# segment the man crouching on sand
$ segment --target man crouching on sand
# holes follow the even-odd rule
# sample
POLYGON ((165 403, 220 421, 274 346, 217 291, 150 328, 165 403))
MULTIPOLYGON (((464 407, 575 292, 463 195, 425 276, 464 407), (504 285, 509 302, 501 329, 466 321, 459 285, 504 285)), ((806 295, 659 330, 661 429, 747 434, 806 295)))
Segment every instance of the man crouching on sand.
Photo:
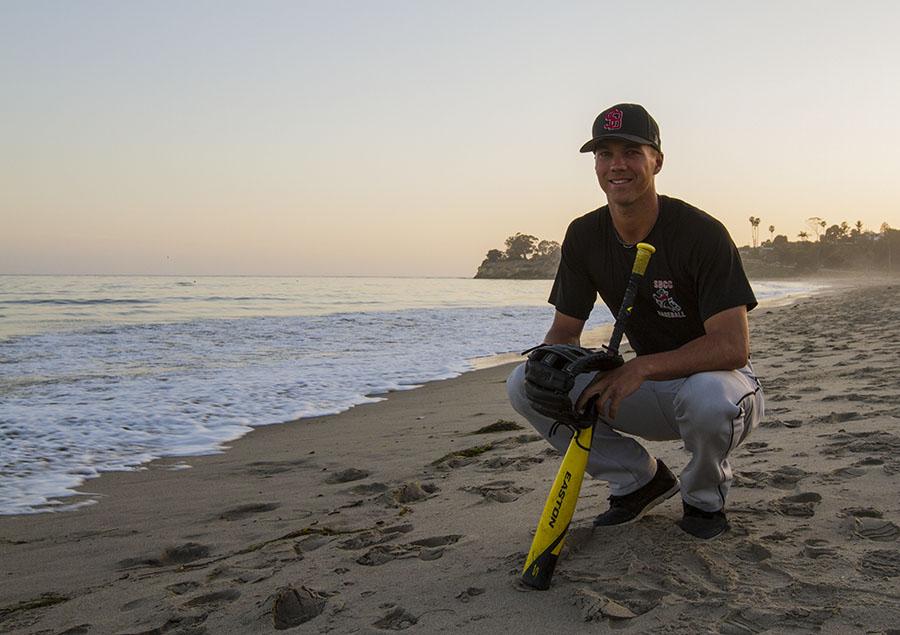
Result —
MULTIPOLYGON (((747 314, 757 303, 737 251, 725 227, 713 217, 685 202, 655 193, 655 176, 663 166, 658 125, 642 106, 620 104, 603 111, 594 122, 592 138, 580 150, 594 153, 596 176, 609 204, 572 221, 562 244, 562 257, 549 300, 557 309, 544 343, 577 345, 598 293, 614 316, 618 313, 638 242, 648 242, 656 248, 638 292, 625 332, 637 356, 610 372, 580 375, 571 394, 580 409, 595 395, 600 414, 586 472, 610 483, 609 508, 595 519, 594 526, 621 525, 637 521, 652 508, 681 491, 684 515, 677 525, 700 539, 712 539, 729 529, 724 507, 732 476, 728 456, 759 422, 764 410, 763 392, 751 368, 747 314), (634 439, 621 433, 649 440, 681 440, 691 457, 678 478, 634 439)), ((563 428, 550 435, 554 421, 534 411, 524 393, 524 363, 514 370, 507 383, 511 405, 562 453, 567 449, 570 435, 563 428)))

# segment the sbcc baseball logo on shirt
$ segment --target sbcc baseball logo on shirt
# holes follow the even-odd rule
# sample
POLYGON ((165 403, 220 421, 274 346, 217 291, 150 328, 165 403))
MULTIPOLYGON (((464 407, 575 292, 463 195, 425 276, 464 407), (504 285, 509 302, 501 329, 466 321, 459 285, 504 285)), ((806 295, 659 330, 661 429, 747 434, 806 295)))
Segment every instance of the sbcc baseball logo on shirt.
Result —
POLYGON ((654 290, 653 297, 659 308, 657 312, 659 316, 669 318, 684 318, 686 316, 680 305, 675 300, 672 293, 673 283, 671 280, 654 280, 653 283, 654 290))

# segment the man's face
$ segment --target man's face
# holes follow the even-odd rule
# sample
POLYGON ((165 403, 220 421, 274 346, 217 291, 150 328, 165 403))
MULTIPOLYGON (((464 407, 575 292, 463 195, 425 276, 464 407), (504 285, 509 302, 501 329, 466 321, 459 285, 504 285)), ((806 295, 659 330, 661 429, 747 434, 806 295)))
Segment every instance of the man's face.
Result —
POLYGON ((620 139, 609 139, 602 142, 595 151, 595 171, 601 188, 606 194, 610 204, 627 206, 649 195, 655 196, 654 178, 663 165, 663 155, 650 146, 620 139))

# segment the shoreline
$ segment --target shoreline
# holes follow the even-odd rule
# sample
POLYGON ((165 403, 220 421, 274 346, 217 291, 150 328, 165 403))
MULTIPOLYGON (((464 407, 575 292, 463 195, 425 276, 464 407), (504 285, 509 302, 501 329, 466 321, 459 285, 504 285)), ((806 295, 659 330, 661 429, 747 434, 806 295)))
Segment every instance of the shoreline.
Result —
MULTIPOLYGON (((496 632, 513 629, 585 628, 585 622, 603 622, 629 633, 718 629, 750 623, 762 631, 780 624, 827 632, 890 628, 900 617, 898 540, 900 536, 900 439, 896 387, 900 348, 885 325, 900 319, 900 287, 890 281, 812 295, 783 306, 760 306, 750 314, 755 366, 767 393, 767 418, 734 455, 735 479, 728 506, 733 530, 712 544, 692 541, 673 525, 681 510, 675 503, 661 506, 637 524, 603 533, 591 531, 591 518, 604 508, 607 485, 588 479, 550 592, 524 594, 515 582, 558 462, 556 456, 508 406, 502 385, 511 366, 496 366, 425 384, 334 415, 257 427, 219 454, 158 459, 133 472, 104 473, 83 488, 99 495, 100 503, 73 511, 0 517, 0 541, 5 569, 0 581, 0 628, 18 632, 132 632, 202 628, 212 632, 270 632, 279 619, 300 619, 286 608, 288 601, 313 609, 303 632, 374 632, 416 625, 427 631, 496 632), (475 432, 503 420, 521 427, 480 434, 475 432)), ((650 450, 678 470, 687 460, 678 443, 653 443, 650 450)))
MULTIPOLYGON (((754 311, 762 310, 767 308, 785 306, 816 295, 839 291, 851 285, 840 284, 836 282, 825 283, 819 288, 789 293, 773 298, 767 298, 760 300, 754 311)), ((466 362, 474 366, 466 373, 495 366, 525 361, 521 353, 509 352, 495 355, 471 359, 466 362)), ((609 322, 587 330, 583 333, 583 346, 590 348, 598 348, 607 343, 612 332, 614 324, 609 322)), ((809 279, 796 279, 788 282, 814 282, 809 279)), ((767 280, 763 282, 779 283, 783 280, 767 280)), ((623 338, 624 346, 628 348, 627 337, 623 338)), ((548 304, 548 311, 552 311, 551 305, 548 304)), ((540 338, 541 334, 536 335, 540 338)))
MULTIPOLYGON (((461 372, 452 371, 450 377, 442 377, 418 383, 412 383, 385 391, 362 395, 363 400, 342 410, 263 424, 250 425, 250 430, 235 438, 221 443, 219 447, 211 448, 197 454, 182 454, 166 455, 143 461, 129 469, 101 471, 96 475, 87 477, 71 489, 73 493, 48 497, 47 502, 29 511, 10 514, 0 514, 0 518, 49 513, 65 513, 96 504, 98 501, 91 499, 90 483, 109 474, 146 470, 151 463, 158 461, 175 460, 185 464, 197 457, 217 455, 227 452, 232 444, 259 429, 273 425, 298 424, 308 420, 338 416, 356 407, 382 402, 395 393, 418 389, 426 385, 455 378, 468 373, 501 365, 517 363, 525 360, 519 352, 508 352, 465 360, 463 364, 469 367, 461 372)), ((841 284, 836 282, 824 287, 789 293, 775 298, 767 298, 760 301, 756 312, 766 307, 788 305, 802 298, 843 288, 841 284)), ((583 346, 590 348, 599 348, 607 342, 614 324, 608 322, 586 330, 583 336, 583 346)), ((623 341, 623 353, 631 351, 626 337, 623 341)), ((767 282, 780 283, 781 279, 767 282)))

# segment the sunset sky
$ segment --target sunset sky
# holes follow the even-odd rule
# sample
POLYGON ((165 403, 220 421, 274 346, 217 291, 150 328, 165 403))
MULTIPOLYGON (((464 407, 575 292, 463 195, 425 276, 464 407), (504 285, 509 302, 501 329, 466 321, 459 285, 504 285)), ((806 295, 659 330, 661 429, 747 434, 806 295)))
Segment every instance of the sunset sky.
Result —
POLYGON ((517 231, 560 241, 570 220, 604 203, 589 155, 578 154, 599 111, 617 102, 642 102, 660 124, 666 163, 657 181, 658 191, 684 199, 722 219, 739 245, 750 242, 749 215, 760 216, 763 238, 770 224, 794 240, 808 217, 900 227, 900 85, 899 2, 700 2, 347 1, 291 2, 159 1, 151 2, 6 0, 0 8, 0 273, 85 273, 471 276, 486 252, 517 231))

